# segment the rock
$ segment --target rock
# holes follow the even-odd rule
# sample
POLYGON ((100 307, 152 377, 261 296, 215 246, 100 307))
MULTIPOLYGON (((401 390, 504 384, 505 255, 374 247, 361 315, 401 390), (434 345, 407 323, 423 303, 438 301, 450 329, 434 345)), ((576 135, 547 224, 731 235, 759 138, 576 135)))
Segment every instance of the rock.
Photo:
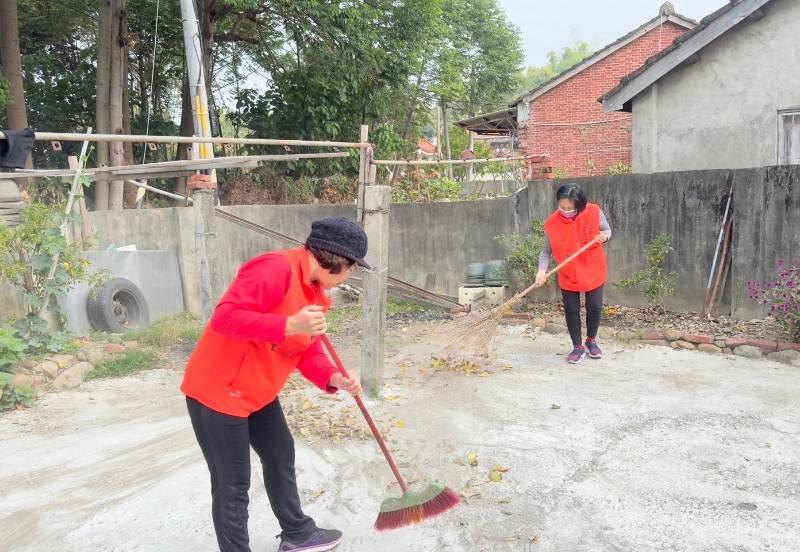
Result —
POLYGON ((679 349, 688 350, 695 350, 695 345, 689 342, 683 340, 679 340, 675 342, 675 343, 679 349))
POLYGON ((753 511, 757 510, 757 505, 752 503, 739 503, 736 508, 739 510, 746 511, 753 511))
POLYGON ((540 329, 545 327, 546 323, 546 321, 542 318, 535 318, 531 320, 531 326, 533 327, 540 328, 540 329))
POLYGON ((760 348, 764 353, 777 352, 777 342, 763 339, 747 339, 747 345, 760 348))
MULTIPOLYGON (((124 347, 127 349, 135 349, 139 347, 139 343, 136 341, 128 341, 124 342, 124 347)), ((525 314, 524 312, 525 320, 527 320, 528 316, 526 312, 525 314)))
POLYGON ((747 345, 747 339, 741 338, 730 338, 725 341, 727 348, 735 349, 740 346, 747 345))
POLYGON ((623 341, 634 341, 638 340, 641 336, 641 334, 637 332, 629 331, 621 331, 617 333, 617 338, 623 341))
POLYGON ((25 374, 20 373, 16 373, 9 381, 8 385, 14 389, 20 389, 33 386, 33 381, 32 377, 25 374))
POLYGON ((122 344, 113 343, 105 344, 104 351, 110 354, 123 353, 126 351, 126 347, 122 344))
POLYGON ((713 344, 715 339, 711 336, 700 334, 683 334, 683 341, 695 344, 713 344))
POLYGON ((56 363, 61 370, 69 368, 77 363, 77 358, 73 355, 60 355, 55 355, 51 360, 56 363))
POLYGON ((655 330, 650 330, 643 333, 641 339, 644 341, 662 341, 666 339, 665 333, 655 330))
POLYGON ((683 336, 683 332, 675 329, 669 329, 665 332, 664 332, 666 339, 670 341, 675 341, 680 340, 683 336))
POLYGON ((670 342, 670 347, 674 350, 679 350, 680 348, 677 341, 672 341, 674 342, 670 342))
POLYGON ((791 343, 781 342, 779 343, 778 344, 778 351, 792 350, 800 352, 800 343, 791 343))
POLYGON ((643 345, 669 347, 671 343, 665 340, 666 339, 657 340, 642 339, 638 342, 643 345))
POLYGON ((26 359, 22 361, 22 366, 27 369, 33 369, 37 364, 36 360, 30 359, 26 359))
POLYGON ((81 350, 76 353, 76 357, 79 362, 84 362, 88 361, 88 356, 86 351, 81 350))
POLYGON ((51 360, 47 360, 37 365, 33 368, 34 373, 42 375, 47 377, 53 379, 59 374, 60 369, 57 363, 51 360))
POLYGON ((37 389, 42 389, 46 387, 50 381, 47 376, 41 375, 32 375, 33 386, 37 389))
POLYGON ((92 370, 93 366, 87 362, 80 362, 60 374, 53 382, 53 388, 57 390, 73 388, 79 386, 83 381, 83 376, 88 372, 92 370))
POLYGON ((800 352, 792 350, 786 350, 768 354, 767 357, 770 360, 778 362, 785 364, 792 365, 795 361, 800 362, 800 352))
POLYGON ((726 354, 731 354, 733 352, 731 348, 725 347, 727 348, 723 348, 723 353, 726 354))
POLYGON ((734 354, 747 358, 754 359, 761 359, 763 356, 762 350, 760 348, 748 345, 742 345, 734 349, 734 354))
POLYGON ((722 348, 712 344, 701 344, 697 346, 698 351, 711 354, 718 354, 722 353, 722 348))
POLYGON ((727 346, 725 341, 723 340, 715 340, 714 345, 719 348, 722 349, 723 349, 727 346))
POLYGON ((104 357, 102 351, 94 349, 87 352, 87 361, 93 365, 97 366, 103 361, 104 357))
POLYGON ((567 332, 567 327, 564 325, 553 323, 547 323, 542 328, 544 332, 555 335, 565 333, 567 332))

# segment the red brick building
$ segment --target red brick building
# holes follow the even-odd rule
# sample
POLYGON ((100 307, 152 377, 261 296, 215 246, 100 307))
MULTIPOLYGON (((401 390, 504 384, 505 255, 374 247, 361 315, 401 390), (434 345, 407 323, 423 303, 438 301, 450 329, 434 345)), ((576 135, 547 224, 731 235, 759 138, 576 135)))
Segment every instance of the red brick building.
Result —
MULTIPOLYGON (((588 176, 629 169, 631 164, 632 136, 632 114, 619 112, 606 113, 598 99, 619 84, 621 78, 643 65, 647 59, 670 46, 676 38, 696 26, 696 22, 675 13, 670 3, 665 3, 659 15, 578 64, 520 97, 511 106, 516 112, 506 110, 459 122, 461 126, 480 134, 497 134, 501 131, 516 133, 518 148, 530 156, 549 155, 555 177, 588 176), (492 127, 497 127, 497 132, 491 132, 492 127)), ((529 167, 528 179, 533 177, 533 168, 529 167)))
POLYGON ((630 168, 632 151, 632 117, 630 113, 615 112, 605 113, 598 99, 619 84, 621 78, 643 65, 647 59, 671 45, 676 38, 695 26, 695 22, 673 13, 662 13, 657 17, 586 59, 581 63, 521 97, 517 103, 518 132, 520 148, 530 155, 549 154, 555 176, 586 176, 607 173, 611 170, 630 168))

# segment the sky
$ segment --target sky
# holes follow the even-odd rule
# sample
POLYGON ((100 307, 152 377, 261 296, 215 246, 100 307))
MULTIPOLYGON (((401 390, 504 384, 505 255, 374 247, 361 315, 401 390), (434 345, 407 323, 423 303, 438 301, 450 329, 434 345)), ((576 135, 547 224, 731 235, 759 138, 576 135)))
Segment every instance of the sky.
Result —
MULTIPOLYGON (((559 50, 579 40, 585 40, 595 48, 601 48, 658 15, 662 0, 499 0, 509 18, 521 31, 526 60, 525 64, 534 66, 546 63, 546 54, 552 50, 559 50)), ((677 13, 696 20, 700 19, 726 4, 728 0, 672 0, 677 13)))

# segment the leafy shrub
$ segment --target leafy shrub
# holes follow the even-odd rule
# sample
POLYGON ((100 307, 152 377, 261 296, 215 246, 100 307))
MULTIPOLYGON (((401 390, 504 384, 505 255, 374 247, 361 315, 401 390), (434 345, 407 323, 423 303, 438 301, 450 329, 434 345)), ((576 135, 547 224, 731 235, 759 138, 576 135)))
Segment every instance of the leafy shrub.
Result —
POLYGON ((651 306, 664 309, 664 300, 674 292, 675 273, 669 273, 665 271, 664 265, 667 254, 672 250, 672 238, 667 235, 661 235, 648 243, 646 247, 647 254, 646 267, 636 272, 630 277, 615 284, 618 288, 627 289, 639 287, 651 306))
POLYGON ((764 282, 747 282, 748 296, 760 304, 769 306, 769 315, 773 316, 788 332, 794 342, 800 343, 800 259, 795 260, 788 264, 781 258, 777 264, 776 276, 771 280, 764 282))
POLYGON ((544 245, 544 223, 540 220, 535 220, 530 222, 530 231, 526 234, 512 234, 502 235, 497 238, 505 247, 507 251, 506 259, 516 287, 522 289, 532 284, 535 280, 538 269, 539 256, 544 245))

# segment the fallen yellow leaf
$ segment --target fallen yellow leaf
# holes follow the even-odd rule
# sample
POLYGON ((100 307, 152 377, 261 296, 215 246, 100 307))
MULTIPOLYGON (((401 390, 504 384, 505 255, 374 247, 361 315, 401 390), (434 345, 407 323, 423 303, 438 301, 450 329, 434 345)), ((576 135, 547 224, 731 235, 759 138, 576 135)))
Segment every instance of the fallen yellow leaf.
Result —
POLYGON ((503 478, 502 473, 496 470, 493 471, 489 473, 489 479, 493 482, 500 482, 503 478))
POLYGON ((469 453, 467 457, 467 460, 470 466, 474 466, 473 467, 478 465, 478 458, 476 453, 469 453))
POLYGON ((500 472, 501 473, 505 473, 509 471, 510 471, 511 468, 507 468, 502 466, 498 464, 498 465, 495 466, 494 471, 500 472))
POLYGON ((406 426, 405 422, 401 420, 396 420, 398 421, 394 422, 393 427, 401 429, 406 427, 406 426))

